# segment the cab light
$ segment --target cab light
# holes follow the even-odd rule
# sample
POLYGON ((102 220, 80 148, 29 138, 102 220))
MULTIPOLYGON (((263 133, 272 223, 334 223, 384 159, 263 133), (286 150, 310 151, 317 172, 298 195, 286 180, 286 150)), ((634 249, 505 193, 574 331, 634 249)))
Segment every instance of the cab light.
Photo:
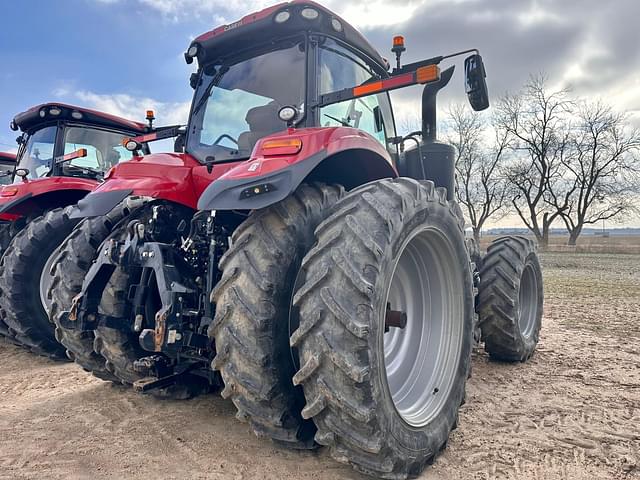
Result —
POLYGON ((300 152, 302 148, 302 141, 296 137, 292 139, 277 139, 264 141, 261 147, 262 154, 265 156, 294 155, 300 152))
POLYGON ((46 114, 45 110, 43 109, 39 111, 39 116, 42 118, 44 118, 46 114))
POLYGON ((318 18, 320 13, 316 10, 312 8, 304 8, 301 12, 301 16, 307 20, 314 20, 318 18))
POLYGON ((274 17, 274 19, 276 23, 280 24, 284 23, 289 20, 291 15, 289 11, 285 10, 280 12, 274 17))
POLYGON ((16 187, 5 187, 2 191, 0 195, 2 197, 10 197, 14 196, 18 193, 19 189, 16 187))
POLYGON ((196 44, 190 46, 187 51, 187 56, 191 58, 195 57, 197 55, 198 51, 198 45, 196 44))
POLYGON ((424 84, 433 81, 439 80, 440 76, 440 68, 436 65, 429 65, 422 67, 418 68, 416 72, 416 79, 417 83, 424 84))
POLYGON ((343 28, 342 24, 338 19, 334 18, 331 21, 332 28, 337 32, 342 32, 343 28))
POLYGON ((55 116, 61 115, 62 111, 60 108, 57 107, 53 107, 49 109, 49 114, 55 116))
POLYGON ((79 120, 83 118, 83 114, 81 112, 77 111, 73 111, 71 114, 72 118, 79 120))

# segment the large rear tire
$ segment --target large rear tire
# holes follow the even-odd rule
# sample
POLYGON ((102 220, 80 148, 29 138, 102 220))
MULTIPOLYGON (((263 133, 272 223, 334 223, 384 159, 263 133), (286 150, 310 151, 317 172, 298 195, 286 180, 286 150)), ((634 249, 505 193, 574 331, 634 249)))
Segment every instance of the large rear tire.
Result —
POLYGON ((537 345, 542 322, 543 304, 543 282, 541 266, 537 255, 535 242, 525 237, 517 236, 508 236, 497 239, 490 245, 484 258, 480 275, 481 281, 479 291, 479 322, 486 351, 495 359, 506 361, 526 361, 534 352, 537 345))
MULTIPOLYGON (((4 221, 0 222, 0 257, 4 254, 10 243, 17 233, 24 228, 29 219, 25 217, 22 217, 13 221, 4 221)), ((14 339, 13 335, 8 326, 2 319, 2 315, 0 313, 0 337, 3 337, 15 344, 22 345, 22 344, 14 339)))
POLYGON ((72 206, 48 211, 44 215, 33 220, 12 239, 0 262, 0 308, 3 321, 9 328, 10 335, 35 353, 55 358, 66 359, 64 347, 56 340, 53 325, 49 322, 47 293, 52 278, 50 274, 53 252, 71 232, 79 220, 70 218, 72 206))
POLYGON ((301 367, 294 377, 294 383, 303 386, 306 402, 302 417, 313 420, 318 429, 315 441, 329 447, 332 457, 376 478, 403 478, 420 473, 446 445, 450 432, 457 424, 459 407, 463 402, 470 361, 474 315, 472 275, 463 230, 463 219, 457 204, 447 201, 446 191, 432 183, 400 178, 376 181, 352 191, 335 206, 332 213, 316 230, 317 243, 304 259, 301 275, 305 278, 295 295, 293 304, 299 311, 300 326, 291 337, 291 346, 298 349, 301 367), (390 326, 387 310, 406 313, 406 327, 390 326))
POLYGON ((221 372, 225 385, 222 395, 232 400, 238 410, 237 418, 249 422, 257 435, 271 438, 281 444, 294 448, 313 448, 315 428, 311 421, 306 421, 299 415, 305 401, 302 391, 294 386, 291 380, 295 370, 289 347, 289 321, 290 303, 298 271, 303 257, 314 242, 314 230, 324 217, 327 211, 343 194, 342 187, 304 184, 293 194, 277 204, 253 213, 234 231, 232 245, 218 264, 223 276, 210 296, 216 307, 216 314, 209 333, 215 343, 217 353, 211 367, 221 372))
POLYGON ((50 312, 50 319, 55 325, 55 337, 66 349, 66 356, 100 379, 108 381, 121 382, 105 368, 105 358, 94 350, 94 342, 95 336, 93 331, 79 331, 64 328, 59 324, 60 316, 64 310, 68 310, 74 297, 81 291, 83 280, 97 255, 97 250, 118 223, 131 213, 132 208, 122 203, 106 215, 98 217, 88 218, 79 223, 54 254, 54 258, 51 271, 53 279, 47 296, 51 299, 50 312))

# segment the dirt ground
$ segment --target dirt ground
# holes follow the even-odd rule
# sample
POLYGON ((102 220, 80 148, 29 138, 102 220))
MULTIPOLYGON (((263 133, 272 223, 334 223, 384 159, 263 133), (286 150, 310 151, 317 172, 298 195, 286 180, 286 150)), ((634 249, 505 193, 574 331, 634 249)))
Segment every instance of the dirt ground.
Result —
MULTIPOLYGON (((528 364, 513 365, 490 362, 483 352, 475 352, 466 405, 462 408, 459 428, 453 433, 447 450, 420 478, 425 479, 640 479, 640 255, 545 254, 546 303, 539 351, 528 364)), ((33 356, 0 340, 0 479, 44 478, 137 479, 162 478, 199 479, 365 479, 347 467, 331 460, 325 451, 289 452, 253 435, 247 425, 235 420, 233 404, 213 395, 184 402, 159 401, 94 379, 72 364, 59 364, 33 356)))

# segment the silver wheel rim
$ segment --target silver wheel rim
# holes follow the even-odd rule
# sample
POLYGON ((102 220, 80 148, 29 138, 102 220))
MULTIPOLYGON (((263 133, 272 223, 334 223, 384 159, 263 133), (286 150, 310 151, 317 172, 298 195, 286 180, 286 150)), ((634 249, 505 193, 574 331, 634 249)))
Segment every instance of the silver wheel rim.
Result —
POLYGON ((524 269, 520 281, 518 299, 518 322, 519 328, 525 338, 531 338, 536 323, 538 304, 537 300, 538 292, 538 288, 536 276, 533 267, 528 263, 524 269))
MULTIPOLYGON (((49 308, 51 304, 51 300, 47 296, 49 289, 53 282, 53 277, 50 273, 51 268, 53 264, 54 258, 54 254, 50 255, 41 272, 39 284, 40 294, 40 298, 42 306, 47 313, 49 312, 49 308)), ((54 253, 58 251, 56 250, 54 253)))
POLYGON ((459 365, 464 325, 464 312, 463 279, 454 249, 443 233, 429 227, 416 232, 405 241, 396 264, 385 302, 391 309, 407 312, 407 326, 403 329, 391 327, 384 335, 384 351, 386 379, 395 408, 406 423, 414 427, 422 427, 432 421, 444 407, 454 384, 459 365))

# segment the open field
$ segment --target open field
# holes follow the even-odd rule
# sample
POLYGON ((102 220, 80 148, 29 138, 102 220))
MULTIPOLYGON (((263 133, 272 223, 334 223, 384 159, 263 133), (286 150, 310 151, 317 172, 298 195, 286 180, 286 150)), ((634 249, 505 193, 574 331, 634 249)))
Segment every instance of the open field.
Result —
MULTIPOLYGON (((453 433, 448 448, 421 479, 640 479, 640 255, 547 254, 543 257, 546 285, 545 317, 538 352, 528 364, 513 365, 490 362, 484 352, 475 352, 466 405, 462 408, 459 428, 453 433)), ((284 451, 267 440, 255 437, 246 425, 234 419, 234 405, 214 395, 183 402, 158 401, 94 379, 72 364, 58 364, 33 356, 11 345, 0 341, 0 478, 89 478, 93 480, 129 478, 224 479, 365 479, 347 467, 332 461, 324 450, 305 452, 284 451)))
MULTIPOLYGON (((608 237, 590 234, 583 234, 578 239, 576 246, 567 246, 568 235, 554 235, 550 235, 548 251, 552 252, 575 253, 599 253, 622 254, 640 254, 640 235, 612 235, 608 237)), ((494 239, 499 236, 484 235, 481 241, 481 245, 485 248, 494 239)))

